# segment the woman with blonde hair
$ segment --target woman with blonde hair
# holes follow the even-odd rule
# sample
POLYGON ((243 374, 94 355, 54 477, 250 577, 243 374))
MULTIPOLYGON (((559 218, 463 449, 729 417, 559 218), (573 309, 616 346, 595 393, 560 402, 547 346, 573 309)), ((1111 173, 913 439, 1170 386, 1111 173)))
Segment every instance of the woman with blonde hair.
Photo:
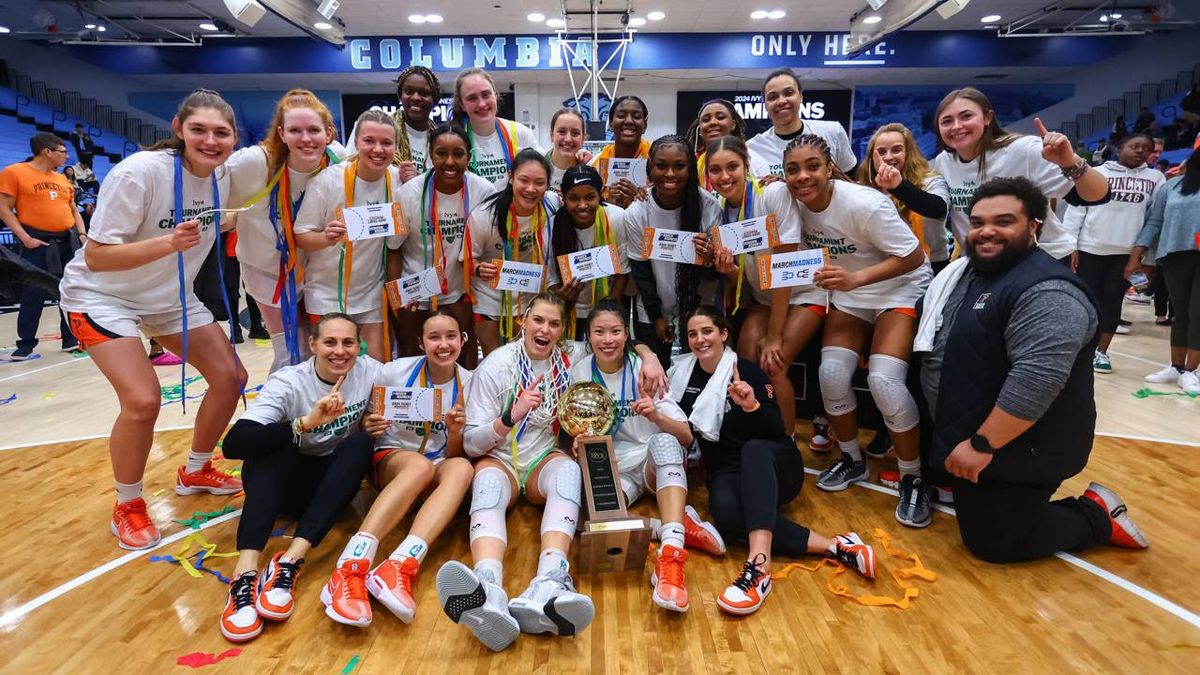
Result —
POLYGON ((498 188, 502 188, 513 170, 515 157, 523 149, 532 148, 541 153, 545 152, 538 146, 536 134, 526 125, 497 116, 499 99, 493 78, 483 68, 468 68, 458 74, 455 81, 453 110, 455 121, 467 132, 472 148, 469 170, 492 183, 498 188))

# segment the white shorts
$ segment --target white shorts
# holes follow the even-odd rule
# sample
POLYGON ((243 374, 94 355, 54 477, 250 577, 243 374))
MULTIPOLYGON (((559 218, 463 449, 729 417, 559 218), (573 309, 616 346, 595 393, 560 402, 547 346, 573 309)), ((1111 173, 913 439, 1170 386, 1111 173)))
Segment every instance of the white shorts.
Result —
POLYGON ((880 316, 887 311, 896 310, 904 310, 905 315, 909 315, 914 309, 910 306, 902 306, 888 307, 877 309, 871 309, 849 308, 835 305, 833 308, 841 312, 851 315, 869 324, 874 325, 880 316))
POLYGON ((247 295, 251 297, 261 305, 279 308, 279 303, 273 301, 278 283, 278 273, 266 271, 243 263, 240 266, 241 280, 247 295))
MULTIPOLYGON (((77 313, 85 316, 87 324, 101 334, 120 337, 139 337, 143 335, 152 338, 183 333, 183 316, 181 311, 152 314, 139 314, 132 310, 118 305, 97 305, 93 302, 86 312, 77 313)), ((211 313, 193 293, 188 302, 188 331, 190 331, 215 322, 211 313)))
MULTIPOLYGON (((367 324, 382 324, 383 318, 382 309, 373 309, 365 312, 353 313, 348 315, 360 326, 367 324)), ((321 314, 310 314, 309 315, 313 325, 320 318, 321 314)))
POLYGON ((627 506, 631 505, 642 495, 648 493, 652 495, 656 492, 647 478, 648 462, 648 455, 645 455, 641 462, 627 470, 621 470, 620 475, 621 487, 627 497, 627 506))

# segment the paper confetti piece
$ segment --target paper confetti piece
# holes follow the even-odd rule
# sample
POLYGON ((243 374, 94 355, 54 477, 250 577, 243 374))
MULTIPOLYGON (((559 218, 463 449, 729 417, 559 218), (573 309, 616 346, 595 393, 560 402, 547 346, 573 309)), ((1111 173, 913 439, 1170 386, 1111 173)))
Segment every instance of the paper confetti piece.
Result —
POLYGON ((195 652, 184 655, 177 658, 177 665, 192 667, 193 669, 215 664, 225 659, 236 657, 241 653, 241 649, 233 648, 225 651, 218 655, 215 655, 211 653, 195 652))
POLYGON ((165 487, 164 489, 160 489, 151 494, 153 495, 151 496, 157 497, 163 494, 166 490, 165 487))
POLYGON ((186 520, 173 519, 173 521, 196 530, 200 529, 200 526, 212 519, 226 514, 235 510, 232 505, 226 505, 222 510, 208 512, 198 511, 193 512, 193 517, 186 520))
POLYGON ((56 396, 56 392, 43 392, 41 397, 45 400, 52 400, 56 396))
POLYGON ((83 350, 78 350, 70 352, 71 357, 76 359, 83 358, 90 358, 89 354, 83 350))
POLYGON ((269 537, 279 537, 284 536, 288 528, 291 523, 285 523, 270 533, 269 537))
POLYGON ((1200 394, 1187 392, 1164 392, 1152 390, 1148 388, 1144 388, 1132 393, 1132 396, 1139 399, 1143 399, 1155 396, 1181 396, 1193 399, 1200 397, 1200 394))
POLYGON ((0 406, 8 404, 13 402, 17 399, 17 395, 14 393, 8 397, 0 400, 0 406))
POLYGON ((178 553, 174 555, 156 555, 148 557, 148 562, 166 562, 172 564, 178 564, 191 578, 202 578, 203 573, 211 575, 223 584, 229 584, 231 580, 219 571, 204 564, 205 558, 231 558, 239 555, 237 551, 222 552, 216 551, 216 545, 208 542, 198 534, 192 534, 186 538, 178 553), (199 549, 192 552, 194 546, 199 549))
POLYGON ((361 660, 360 656, 354 655, 348 662, 342 671, 342 675, 350 675, 355 669, 359 664, 361 660))
POLYGON ((268 339, 255 338, 253 343, 257 346, 262 347, 272 347, 272 341, 268 339))

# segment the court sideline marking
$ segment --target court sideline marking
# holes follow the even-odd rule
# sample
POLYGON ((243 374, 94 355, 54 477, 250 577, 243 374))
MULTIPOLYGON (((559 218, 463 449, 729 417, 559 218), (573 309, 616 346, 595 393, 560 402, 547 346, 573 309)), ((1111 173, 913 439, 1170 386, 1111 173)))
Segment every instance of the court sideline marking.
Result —
POLYGON ((19 373, 5 378, 0 378, 0 383, 17 379, 25 376, 66 365, 70 365, 76 363, 90 361, 90 358, 75 358, 73 357, 69 360, 57 363, 19 373))
MULTIPOLYGON (((0 452, 40 446, 69 443, 107 438, 111 435, 111 432, 107 433, 47 440, 0 446, 0 452)), ((192 424, 159 428, 154 428, 154 433, 194 429, 194 423, 192 424)))

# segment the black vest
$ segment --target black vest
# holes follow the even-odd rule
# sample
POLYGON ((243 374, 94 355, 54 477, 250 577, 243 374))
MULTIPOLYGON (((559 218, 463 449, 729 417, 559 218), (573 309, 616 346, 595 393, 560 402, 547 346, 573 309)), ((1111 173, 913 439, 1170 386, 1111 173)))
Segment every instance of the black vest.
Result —
MULTIPOLYGON (((947 340, 939 384, 931 463, 940 468, 956 445, 972 436, 992 411, 1011 368, 1006 349, 1005 332, 1012 311, 1022 293, 1034 285, 1052 279, 1066 280, 1082 290, 1094 307, 1096 302, 1082 281, 1042 249, 1037 249, 1012 267, 997 274, 976 276, 966 291, 947 340)), ((1092 359, 1098 336, 1093 332, 1075 357, 1071 371, 1061 393, 1030 429, 999 450, 985 473, 988 478, 1028 483, 1056 482, 1076 474, 1085 466, 1093 441, 1096 413, 1093 389, 1092 359)))

